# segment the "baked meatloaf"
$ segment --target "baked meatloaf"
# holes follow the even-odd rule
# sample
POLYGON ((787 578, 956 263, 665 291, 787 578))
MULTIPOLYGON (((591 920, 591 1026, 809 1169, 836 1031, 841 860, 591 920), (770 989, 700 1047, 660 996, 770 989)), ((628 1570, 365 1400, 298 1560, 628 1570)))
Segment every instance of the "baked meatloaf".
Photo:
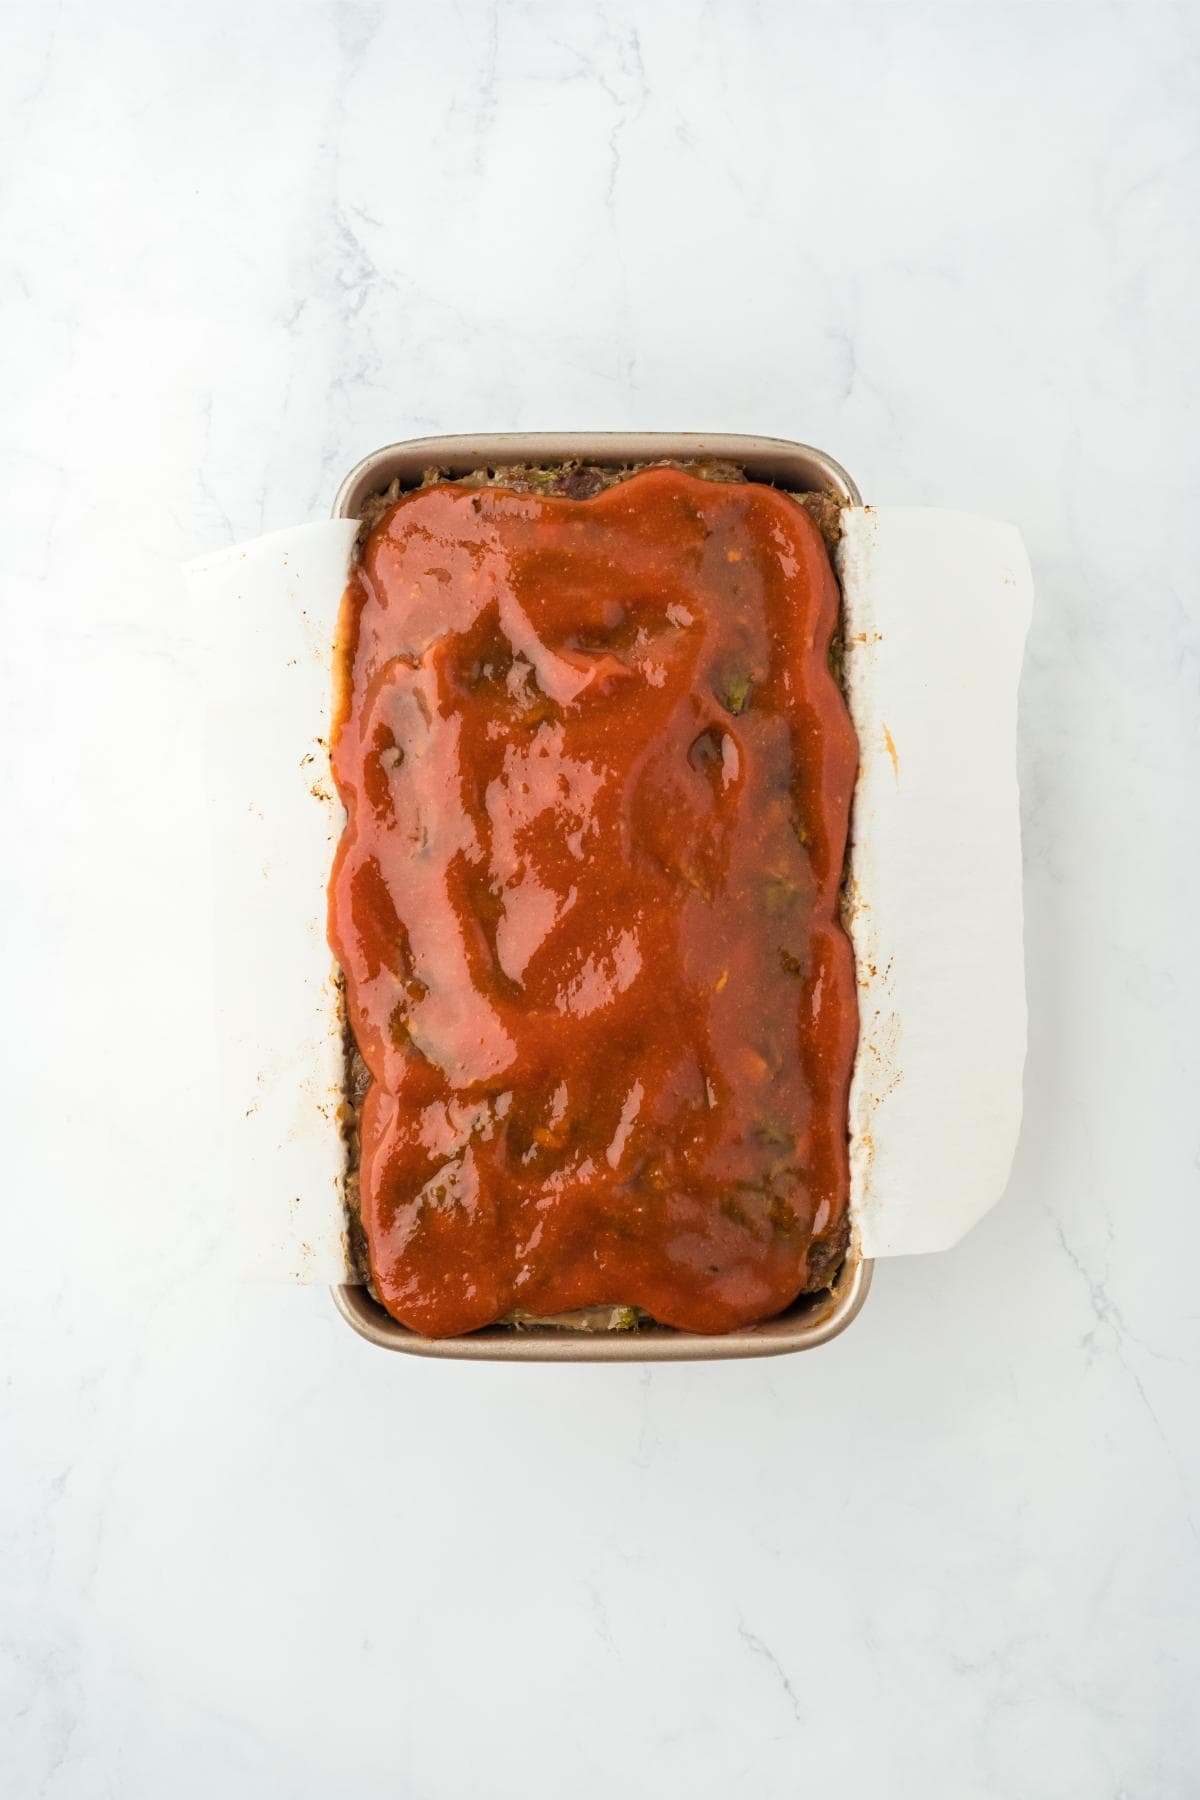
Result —
POLYGON ((515 470, 383 496, 365 523, 339 629, 333 769, 348 814, 329 888, 329 939, 344 973, 352 1056, 353 1140, 361 1221, 373 1290, 394 1318, 428 1336, 454 1335, 502 1320, 604 1307, 609 1323, 645 1316, 682 1329, 717 1333, 769 1317, 831 1280, 848 1244, 847 1097, 857 1030, 852 954, 837 915, 857 746, 833 666, 839 599, 821 526, 796 499, 717 467, 626 472, 515 470))

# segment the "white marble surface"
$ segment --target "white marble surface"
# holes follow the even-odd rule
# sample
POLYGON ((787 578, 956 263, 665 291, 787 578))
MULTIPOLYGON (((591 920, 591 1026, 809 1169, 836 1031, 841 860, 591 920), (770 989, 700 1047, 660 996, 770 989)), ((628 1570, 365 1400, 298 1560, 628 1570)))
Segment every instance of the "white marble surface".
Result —
POLYGON ((1200 1793, 1197 1199, 1197 268, 1199 15, 1195 5, 813 5, 761 0, 162 6, 66 0, 0 10, 0 466, 7 1050, 0 1552, 0 1793, 51 1800, 578 1795, 1160 1799, 1200 1793), (198 689, 182 624, 177 565, 188 554, 324 511, 343 468, 377 442, 422 432, 511 426, 721 427, 811 438, 845 460, 872 499, 953 504, 1018 521, 1040 586, 1021 714, 1031 1028, 1026 1124, 1008 1197, 956 1252, 882 1267, 866 1312, 845 1339, 810 1356, 747 1366, 565 1370, 426 1365, 379 1354, 348 1333, 323 1293, 229 1291, 214 1280, 213 1095, 198 689))

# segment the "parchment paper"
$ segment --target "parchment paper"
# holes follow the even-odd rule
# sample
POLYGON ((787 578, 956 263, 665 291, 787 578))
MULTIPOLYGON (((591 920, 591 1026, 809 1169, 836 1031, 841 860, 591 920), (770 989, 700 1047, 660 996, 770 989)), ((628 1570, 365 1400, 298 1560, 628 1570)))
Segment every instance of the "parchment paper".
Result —
MULTIPOLYGON (((863 1027, 851 1099, 852 1212, 863 1251, 872 1256, 942 1249, 956 1241, 1001 1194, 1019 1129, 1025 1022, 1015 731, 1017 680, 1031 605, 1031 576, 1019 535, 1008 525, 933 509, 846 509, 840 567, 846 606, 848 691, 861 746, 849 891, 863 1027)), ((336 980, 325 938, 325 884, 342 817, 328 770, 331 646, 357 525, 336 519, 277 533, 191 564, 186 572, 199 640, 206 645, 218 1012, 229 1201, 245 1232, 245 1266, 255 1275, 325 1284, 350 1278, 342 1190, 342 1025, 336 980)))
POLYGON ((1015 758, 1017 687, 1032 602, 1031 574, 1020 535, 1008 525, 943 510, 859 508, 845 513, 840 565, 846 619, 848 692, 861 748, 852 827, 850 920, 859 978, 861 1033, 850 1102, 852 1207, 863 1251, 872 1256, 945 1249, 996 1202, 1006 1183, 1019 1128, 1026 1034, 1020 836, 1015 758))
POLYGON ((185 572, 207 665, 210 824, 213 858, 216 1001, 223 1104, 222 1133, 231 1217, 237 1220, 243 1266, 250 1277, 328 1284, 349 1274, 342 1186, 344 1146, 338 1123, 343 1083, 342 1025, 334 965, 325 940, 325 883, 342 821, 328 765, 332 639, 357 524, 336 519, 275 533, 191 564, 185 572))

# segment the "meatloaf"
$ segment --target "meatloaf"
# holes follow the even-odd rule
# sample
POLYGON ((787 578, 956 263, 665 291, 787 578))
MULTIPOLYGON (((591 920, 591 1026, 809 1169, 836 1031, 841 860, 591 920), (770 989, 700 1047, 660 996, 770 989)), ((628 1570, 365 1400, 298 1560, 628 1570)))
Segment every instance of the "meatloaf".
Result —
POLYGON ((602 1309, 609 1324, 644 1316, 688 1330, 717 1333, 772 1316, 832 1278, 848 1240, 847 1097, 857 1032, 852 954, 837 915, 857 746, 835 672, 839 596, 818 517, 789 496, 712 465, 611 472, 573 469, 500 471, 383 496, 367 517, 339 628, 333 768, 348 817, 329 886, 329 937, 346 979, 358 1200, 372 1287, 390 1314, 426 1336, 454 1335, 500 1320, 602 1309))

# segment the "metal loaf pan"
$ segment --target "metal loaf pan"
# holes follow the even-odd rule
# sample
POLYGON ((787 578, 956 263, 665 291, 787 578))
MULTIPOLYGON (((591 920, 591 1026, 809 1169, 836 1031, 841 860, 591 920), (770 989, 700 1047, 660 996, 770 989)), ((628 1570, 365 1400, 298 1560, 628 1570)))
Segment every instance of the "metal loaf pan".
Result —
MULTIPOLYGON (((333 506, 334 517, 357 517, 366 501, 399 480, 402 487, 417 487, 431 467, 456 476, 499 465, 554 464, 573 460, 600 466, 713 458, 734 463, 752 479, 797 492, 824 492, 847 504, 861 504, 860 492, 846 470, 822 451, 788 440, 733 434, 616 433, 510 433, 438 437, 411 440, 381 448, 359 462, 342 481, 333 506)), ((520 1362, 604 1362, 720 1360, 782 1354, 812 1348, 836 1336, 852 1322, 867 1297, 873 1265, 853 1248, 832 1287, 827 1292, 802 1298, 784 1313, 762 1324, 714 1337, 652 1325, 630 1332, 582 1332, 550 1327, 490 1327, 463 1337, 431 1339, 412 1332, 391 1318, 362 1285, 343 1285, 332 1290, 338 1310, 360 1335, 382 1348, 438 1358, 520 1362)))

